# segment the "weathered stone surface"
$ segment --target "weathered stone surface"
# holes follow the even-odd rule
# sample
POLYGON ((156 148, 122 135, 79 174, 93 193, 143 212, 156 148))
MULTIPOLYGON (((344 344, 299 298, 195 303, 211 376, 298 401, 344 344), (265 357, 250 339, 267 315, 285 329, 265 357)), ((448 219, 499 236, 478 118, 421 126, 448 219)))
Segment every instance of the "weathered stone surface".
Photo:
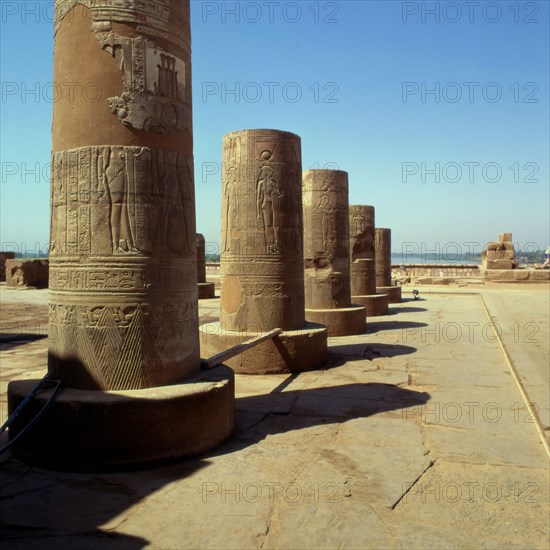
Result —
POLYGON ((389 303, 401 303, 401 288, 396 286, 392 286, 391 265, 391 229, 387 228, 375 228, 375 252, 376 286, 377 292, 388 295, 389 303))
MULTIPOLYGON (((231 434, 234 426, 234 376, 228 367, 221 366, 203 372, 185 383, 148 389, 104 392, 68 389, 64 389, 57 397, 32 437, 23 438, 14 451, 17 457, 28 463, 57 469, 104 470, 134 464, 141 464, 201 453, 218 445, 231 434)), ((40 393, 16 420, 10 430, 10 437, 15 437, 45 404, 52 390, 48 390, 40 393)), ((30 391, 37 380, 11 382, 9 389, 9 409, 14 410, 30 391)))
POLYGON ((367 311, 365 307, 356 303, 347 308, 323 309, 310 309, 306 308, 306 319, 310 322, 326 326, 327 328, 327 333, 329 337, 354 335, 363 333, 366 329, 366 319, 367 311))
POLYGON ((300 137, 294 134, 276 130, 244 130, 227 134, 223 141, 221 265, 221 299, 220 322, 214 327, 202 325, 201 330, 201 354, 206 358, 254 336, 278 328, 283 329, 283 335, 245 352, 228 363, 235 371, 255 374, 307 370, 323 364, 326 359, 326 328, 318 326, 312 334, 305 322, 301 149, 300 137), (307 347, 312 345, 312 353, 308 356, 307 347))
POLYGON ((375 210, 373 206, 361 205, 350 205, 349 210, 350 240, 351 268, 351 282, 352 302, 366 307, 367 317, 384 315, 388 313, 389 296, 384 294, 377 294, 376 285, 375 233, 375 210))
POLYGON ((351 268, 351 288, 352 296, 357 296, 372 295, 376 294, 376 271, 374 234, 375 224, 375 210, 373 206, 361 205, 350 205, 349 210, 350 244, 351 268))
MULTIPOLYGON (((429 548, 489 548, 548 548, 549 517, 547 511, 549 499, 548 461, 531 416, 512 378, 503 352, 494 340, 478 293, 482 294, 494 323, 502 328, 504 345, 531 402, 548 405, 548 376, 549 294, 545 285, 525 284, 516 288, 488 286, 443 294, 431 293, 413 310, 411 303, 395 305, 397 315, 373 325, 367 334, 343 338, 330 349, 336 362, 332 368, 293 375, 236 376, 238 425, 234 435, 217 452, 139 471, 86 474, 51 472, 27 466, 5 454, 0 459, 0 536, 9 548, 54 550, 75 547, 92 550, 103 544, 116 548, 429 548), (538 331, 533 334, 524 325, 535 320, 538 331), (457 323, 463 335, 455 340, 457 323), (520 332, 510 329, 517 321, 520 332)), ((46 348, 44 339, 17 346, 0 345, 1 389, 13 378, 40 378, 45 374, 46 348)), ((6 316, 5 300, 20 306, 39 305, 44 316, 47 291, 15 292, 0 284, 0 320, 19 319, 6 316)), ((201 302, 202 319, 212 315, 212 302, 201 302)), ((8 415, 6 406, 0 407, 1 423, 8 415)))
POLYGON ((402 290, 401 286, 395 285, 396 286, 381 287, 377 287, 377 292, 383 294, 387 294, 389 299, 389 303, 392 304, 401 303, 402 299, 402 290))
MULTIPOLYGON (((189 1, 173 0, 114 2, 108 0, 55 0, 54 84, 61 89, 68 82, 91 83, 105 95, 94 103, 84 94, 62 94, 54 104, 52 154, 48 378, 59 380, 63 388, 39 429, 26 436, 15 452, 25 460, 50 467, 103 469, 112 465, 135 464, 203 452, 222 442, 234 426, 234 390, 231 373, 225 368, 206 374, 200 372, 197 288, 197 251, 194 201, 189 1)), ((9 409, 12 413, 29 389, 29 383, 18 381, 8 388, 9 409)), ((8 433, 14 438, 33 412, 24 414, 8 433)), ((32 399, 28 410, 36 412, 45 400, 42 392, 32 399)))
POLYGON ((349 212, 350 244, 350 253, 352 261, 359 259, 375 259, 375 210, 374 206, 362 205, 349 205, 349 212))
POLYGON ((13 252, 0 252, 0 281, 5 281, 5 264, 6 260, 15 258, 15 253, 13 252))
POLYGON ((275 130, 243 130, 225 135, 223 142, 223 193, 221 249, 221 309, 220 320, 227 330, 246 331, 267 331, 271 329, 298 330, 304 325, 304 293, 301 179, 301 143, 298 135, 275 130))
POLYGON ((375 293, 377 294, 354 296, 353 298, 354 302, 365 307, 367 317, 371 317, 387 315, 389 311, 389 297, 387 294, 375 293))
POLYGON ((205 283, 198 283, 198 300, 207 299, 211 299, 215 297, 215 282, 207 282, 205 283))
POLYGON ((206 270, 205 247, 205 240, 202 234, 196 234, 197 252, 197 265, 198 287, 198 299, 211 299, 215 297, 215 283, 206 281, 206 270))
MULTIPOLYGON (((269 374, 307 371, 321 367, 327 361, 327 327, 318 324, 306 322, 301 329, 292 331, 285 331, 275 338, 270 339, 224 362, 238 374, 269 374)), ((225 331, 219 322, 202 324, 200 328, 201 340, 201 355, 207 358, 241 343, 258 336, 258 332, 225 331)))
POLYGON ((203 235, 196 233, 197 257, 197 277, 198 283, 206 283, 206 264, 205 243, 205 239, 203 235))
POLYGON ((304 254, 306 320, 327 325, 329 336, 349 335, 364 331, 366 326, 365 313, 361 308, 351 308, 349 236, 348 173, 336 170, 308 170, 303 173, 304 254))
POLYGON ((513 269, 517 268, 517 263, 515 260, 515 252, 511 233, 500 233, 498 242, 489 242, 487 245, 486 250, 482 251, 482 268, 487 270, 496 269, 513 269))
POLYGON ((64 93, 54 105, 53 128, 51 245, 50 256, 50 335, 49 372, 68 388, 117 390, 145 388, 180 382, 196 375, 199 370, 195 222, 191 109, 189 2, 162 0, 155 5, 145 2, 120 8, 107 1, 76 0, 72 2, 56 0, 54 81, 94 82, 101 90, 115 90, 113 97, 96 102, 83 101, 78 93, 72 102, 64 93))
POLYGON ((376 287, 387 287, 391 286, 391 229, 387 228, 375 228, 375 249, 376 271, 376 287))
POLYGON ((349 307, 351 303, 349 239, 348 173, 336 170, 308 170, 303 173, 303 188, 302 193, 304 221, 304 257, 305 299, 306 309, 321 309, 349 307))
POLYGON ((44 288, 48 286, 48 275, 49 273, 48 260, 22 260, 8 259, 5 263, 5 278, 7 286, 13 288, 44 288))
MULTIPOLYGON (((136 140, 142 143, 142 131, 173 135, 165 137, 172 141, 178 132, 191 133, 191 59, 190 42, 188 1, 170 0, 114 3, 110 0, 55 0, 55 32, 57 50, 68 44, 68 38, 77 38, 71 31, 80 32, 81 46, 78 50, 81 63, 80 76, 92 75, 95 79, 76 82, 94 82, 102 92, 101 109, 96 109, 98 102, 90 101, 85 93, 82 98, 71 97, 76 112, 97 113, 97 132, 104 132, 112 137, 127 135, 126 129, 135 131, 136 140), (103 69, 102 75, 95 72, 98 65, 103 69), (92 104, 86 110, 86 102, 92 104)), ((78 120, 63 124, 69 141, 72 133, 85 134, 91 130, 87 127, 78 128, 78 120)), ((63 68, 70 55, 60 52, 56 56, 56 68, 63 68)), ((54 116, 54 126, 57 117, 64 119, 69 111, 65 101, 54 116)), ((116 138, 109 141, 102 139, 97 143, 121 143, 116 138)))
POLYGON ((488 269, 482 271, 484 277, 486 281, 499 282, 521 282, 550 281, 550 270, 522 269, 488 269))

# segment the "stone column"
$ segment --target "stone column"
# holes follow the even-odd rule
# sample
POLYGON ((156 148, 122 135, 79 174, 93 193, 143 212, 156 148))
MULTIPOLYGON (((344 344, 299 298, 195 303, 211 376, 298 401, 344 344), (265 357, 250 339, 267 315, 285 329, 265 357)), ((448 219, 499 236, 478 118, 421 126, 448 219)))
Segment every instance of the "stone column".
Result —
POLYGON ((349 210, 350 240, 351 270, 351 279, 352 301, 366 307, 367 317, 384 315, 388 314, 388 307, 389 299, 387 294, 376 294, 376 268, 374 244, 375 210, 373 206, 363 205, 350 205, 349 210))
POLYGON ((375 228, 375 249, 376 271, 376 288, 378 293, 388 294, 389 298, 389 303, 401 303, 401 287, 396 285, 391 285, 391 229, 385 228, 375 228))
POLYGON ((205 240, 203 235, 196 233, 197 259, 198 292, 198 299, 211 299, 215 297, 215 283, 208 283, 206 280, 206 270, 205 247, 205 240))
POLYGON ((282 336, 266 342, 230 360, 226 363, 237 372, 250 373, 266 373, 313 369, 323 364, 326 358, 326 327, 305 323, 304 303, 303 234, 301 168, 301 142, 299 137, 291 133, 274 130, 244 130, 225 135, 223 142, 221 255, 221 302, 220 323, 209 323, 201 327, 201 353, 206 358, 243 341, 276 328, 284 330, 282 336))
MULTIPOLYGON (((74 446, 62 459, 71 462, 94 461, 93 433, 113 434, 97 440, 103 462, 136 462, 209 449, 232 430, 232 379, 225 380, 220 413, 208 418, 207 437, 198 438, 194 408, 185 403, 194 394, 195 405, 219 392, 200 373, 198 322, 191 76, 190 9, 188 0, 163 0, 117 3, 106 0, 55 0, 54 81, 61 94, 53 105, 50 266, 49 378, 61 380, 64 398, 91 403, 73 423, 76 430, 97 414, 99 420, 109 408, 118 412, 109 416, 109 427, 96 426, 84 441, 65 434, 63 448, 74 446), (163 417, 175 426, 168 441, 156 433, 153 418, 163 417), (157 407, 152 417, 146 418, 148 389, 155 388, 148 406, 157 407), (135 396, 143 401, 132 408, 131 416, 121 414, 135 396), (198 384, 193 391, 179 384, 192 380, 198 384), (140 441, 120 451, 132 437, 140 441), (96 390, 120 392, 112 396, 96 390), (68 95, 67 83, 76 83, 68 95)), ((56 448, 51 440, 45 447, 56 448)))
POLYGON ((348 174, 344 171, 332 170, 308 170, 303 173, 304 254, 306 319, 327 326, 329 336, 342 336, 362 333, 366 330, 365 307, 351 305, 350 273, 349 236, 348 174))

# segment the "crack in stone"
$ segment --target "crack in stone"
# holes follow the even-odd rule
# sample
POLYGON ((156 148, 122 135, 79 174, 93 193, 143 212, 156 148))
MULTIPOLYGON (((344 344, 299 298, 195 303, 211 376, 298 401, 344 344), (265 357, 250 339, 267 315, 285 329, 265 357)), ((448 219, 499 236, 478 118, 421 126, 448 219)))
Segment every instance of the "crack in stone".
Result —
POLYGON ((396 508, 402 501, 411 490, 427 472, 430 469, 436 464, 437 460, 438 459, 433 459, 435 460, 431 460, 427 467, 422 472, 411 485, 401 496, 391 507, 391 510, 395 510, 396 508))

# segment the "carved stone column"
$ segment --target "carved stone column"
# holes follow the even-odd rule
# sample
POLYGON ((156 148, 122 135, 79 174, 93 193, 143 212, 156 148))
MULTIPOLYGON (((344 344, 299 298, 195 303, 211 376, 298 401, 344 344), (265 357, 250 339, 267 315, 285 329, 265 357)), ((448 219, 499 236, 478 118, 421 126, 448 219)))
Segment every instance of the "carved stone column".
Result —
POLYGON ((244 130, 225 135, 223 142, 221 255, 221 302, 220 323, 209 323, 201 327, 201 349, 203 356, 212 355, 259 334, 280 327, 285 333, 260 345, 227 362, 236 372, 251 373, 283 372, 312 369, 322 365, 326 358, 326 327, 305 323, 304 302, 303 235, 301 168, 301 143, 299 137, 291 133, 274 130, 244 130))
POLYGON ((348 175, 345 171, 331 170, 307 170, 303 174, 304 253, 306 320, 327 325, 329 336, 341 336, 363 333, 366 327, 365 308, 361 306, 352 306, 350 281, 348 175))
MULTIPOLYGON (((74 427, 76 440, 64 434, 57 459, 78 465, 96 458, 103 463, 134 462, 207 450, 230 433, 233 424, 231 376, 227 376, 220 394, 219 381, 210 383, 200 372, 198 321, 191 76, 190 11, 187 0, 150 0, 119 2, 108 0, 55 0, 54 82, 59 95, 53 106, 51 199, 50 302, 48 377, 58 379, 65 389, 61 398, 82 404, 79 418, 65 419, 64 425, 74 427), (199 440, 195 424, 206 418, 200 414, 200 400, 220 399, 220 413, 208 418, 207 436, 199 440), (157 435, 154 417, 170 422, 170 441, 157 435), (89 420, 93 431, 80 440, 79 431, 89 420), (108 426, 100 426, 107 410, 113 410, 108 426), (152 418, 139 418, 148 412, 148 405, 156 408, 152 418), (197 382, 193 390, 181 382, 197 382), (131 404, 135 397, 141 399, 139 406, 131 404), (132 436, 140 443, 129 443, 132 436)), ((44 448, 56 449, 55 426, 41 424, 41 431, 53 438, 44 448)), ((32 457, 41 451, 31 442, 28 450, 32 457)), ((68 417, 78 409, 69 407, 68 417)), ((59 408, 47 416, 54 418, 59 408)))
POLYGON ((401 303, 401 286, 391 285, 391 229, 387 228, 375 228, 375 248, 376 270, 376 289, 378 293, 388 294, 389 298, 389 303, 401 303))
POLYGON ((211 299, 215 297, 215 283, 210 283, 206 281, 206 270, 205 247, 205 240, 202 234, 196 234, 197 258, 197 265, 198 287, 198 295, 199 299, 211 299))
POLYGON ((384 315, 388 314, 388 295, 376 293, 376 273, 374 244, 375 210, 373 206, 363 205, 350 205, 349 210, 350 238, 352 302, 366 306, 367 317, 384 315))

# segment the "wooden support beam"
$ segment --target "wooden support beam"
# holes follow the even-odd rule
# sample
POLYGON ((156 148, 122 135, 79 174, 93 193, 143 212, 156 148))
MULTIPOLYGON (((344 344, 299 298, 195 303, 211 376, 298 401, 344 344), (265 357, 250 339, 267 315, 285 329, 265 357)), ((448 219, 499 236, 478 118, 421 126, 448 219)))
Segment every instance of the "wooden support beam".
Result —
POLYGON ((221 364, 227 360, 240 354, 248 350, 269 339, 273 339, 282 333, 282 329, 278 328, 259 336, 255 337, 215 355, 201 362, 202 369, 209 369, 221 364))

